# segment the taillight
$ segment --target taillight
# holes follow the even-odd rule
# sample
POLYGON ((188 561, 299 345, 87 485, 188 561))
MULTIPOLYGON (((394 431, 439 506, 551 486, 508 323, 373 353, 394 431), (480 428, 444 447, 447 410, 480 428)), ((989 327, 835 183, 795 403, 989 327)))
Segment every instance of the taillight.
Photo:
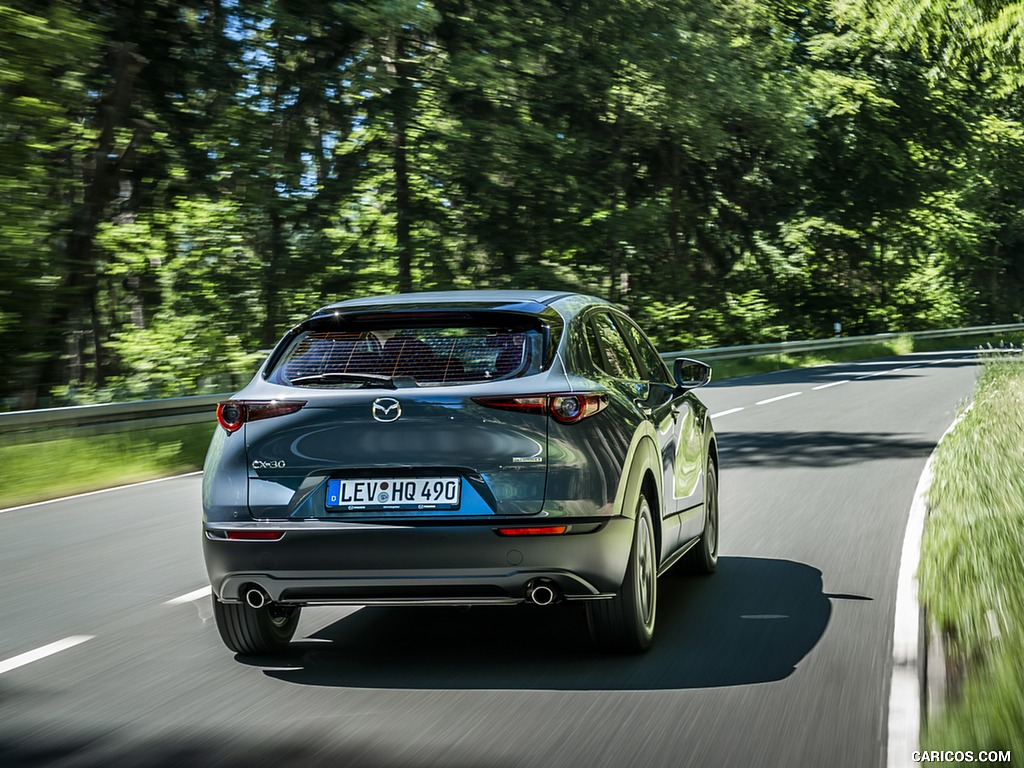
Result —
POLYGON ((477 397, 471 398, 478 404, 497 409, 528 413, 543 414, 547 408, 547 398, 543 396, 493 396, 489 397, 477 397))
POLYGON ((568 424, 576 423, 603 410, 608 404, 607 394, 599 393, 556 393, 547 395, 505 396, 476 397, 472 399, 479 404, 488 407, 527 413, 547 414, 561 423, 568 424))
POLYGON ((568 424, 575 423, 604 409, 608 405, 607 396, 600 394, 568 394, 550 396, 550 413, 557 421, 568 424))
POLYGON ((217 404, 217 419, 221 426, 229 433, 237 431, 244 423, 293 413, 305 406, 307 401, 276 401, 231 400, 217 404))

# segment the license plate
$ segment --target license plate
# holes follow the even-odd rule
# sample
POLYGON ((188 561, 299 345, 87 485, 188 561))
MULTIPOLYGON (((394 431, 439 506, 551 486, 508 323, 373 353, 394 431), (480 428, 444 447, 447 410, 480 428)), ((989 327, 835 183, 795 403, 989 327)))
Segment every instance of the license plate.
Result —
POLYGON ((407 478, 379 478, 333 479, 328 481, 327 494, 327 507, 346 510, 399 509, 450 510, 459 508, 461 493, 461 477, 449 477, 407 478))

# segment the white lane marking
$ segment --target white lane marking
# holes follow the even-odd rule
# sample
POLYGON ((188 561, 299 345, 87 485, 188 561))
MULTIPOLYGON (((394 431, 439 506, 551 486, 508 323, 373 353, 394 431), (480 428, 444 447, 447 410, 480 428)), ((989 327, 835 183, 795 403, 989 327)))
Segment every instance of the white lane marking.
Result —
POLYGON ((889 374, 924 366, 925 365, 933 365, 970 359, 969 355, 968 357, 952 358, 948 358, 894 369, 889 369, 855 377, 855 380, 859 380, 873 377, 881 375, 889 374))
POLYGON ((851 381, 847 379, 845 380, 838 381, 814 387, 811 389, 816 391, 821 390, 840 385, 845 384, 851 381))
POLYGON ((201 588, 175 598, 165 601, 165 605, 178 605, 192 602, 211 595, 212 593, 212 587, 208 585, 201 588))
POLYGON ((30 651, 0 662, 0 674, 4 673, 63 651, 78 645, 94 638, 96 636, 82 635, 68 637, 34 650, 30 651))
POLYGON ((797 396, 802 394, 802 392, 793 392, 791 393, 771 398, 757 402, 756 405, 762 405, 776 402, 782 400, 797 396))
POLYGON ((711 414, 711 418, 715 418, 728 415, 739 412, 744 410, 744 407, 738 407, 719 412, 720 413, 711 414))
MULTIPOLYGON (((926 498, 932 481, 933 467, 938 448, 938 443, 927 461, 920 477, 910 510, 902 548, 896 595, 889 708, 887 763, 890 768, 909 766, 907 758, 917 746, 920 727, 919 668, 926 660, 918 658, 921 609, 919 605, 916 573, 920 562, 921 546, 927 514, 926 498)), ((951 433, 973 407, 971 403, 952 423, 939 440, 939 444, 951 433)))
POLYGON ((0 514, 65 501, 83 498, 119 490, 143 486, 175 479, 194 476, 203 474, 201 470, 187 473, 144 481, 63 497, 7 508, 0 510, 0 514))
POLYGON ((882 371, 878 371, 873 373, 855 377, 855 381, 887 374, 893 372, 890 370, 884 370, 882 371))

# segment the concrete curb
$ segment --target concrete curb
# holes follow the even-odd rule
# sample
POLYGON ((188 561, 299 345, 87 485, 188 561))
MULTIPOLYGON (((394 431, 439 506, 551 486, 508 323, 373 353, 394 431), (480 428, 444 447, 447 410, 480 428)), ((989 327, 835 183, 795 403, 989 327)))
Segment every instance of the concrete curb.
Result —
MULTIPOLYGON (((915 765, 911 756, 919 747, 921 726, 927 715, 928 699, 929 663, 941 663, 941 658, 929 653, 930 630, 925 610, 918 600, 917 572, 919 567, 922 541, 928 510, 926 498, 933 479, 933 467, 939 445, 955 429, 971 410, 973 403, 961 412, 943 434, 927 461, 914 494, 904 539, 897 588, 894 622, 892 665, 888 718, 887 768, 909 768, 915 765)), ((932 670, 931 678, 940 670, 932 670)))

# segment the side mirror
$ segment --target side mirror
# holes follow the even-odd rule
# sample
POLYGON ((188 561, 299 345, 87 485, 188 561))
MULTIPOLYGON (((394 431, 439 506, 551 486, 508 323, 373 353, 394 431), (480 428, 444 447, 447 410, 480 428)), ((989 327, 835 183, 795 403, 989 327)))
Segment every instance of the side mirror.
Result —
POLYGON ((678 387, 684 390, 691 390, 705 385, 711 381, 712 375, 712 369, 710 365, 697 360, 686 358, 677 358, 674 362, 674 378, 678 387))

